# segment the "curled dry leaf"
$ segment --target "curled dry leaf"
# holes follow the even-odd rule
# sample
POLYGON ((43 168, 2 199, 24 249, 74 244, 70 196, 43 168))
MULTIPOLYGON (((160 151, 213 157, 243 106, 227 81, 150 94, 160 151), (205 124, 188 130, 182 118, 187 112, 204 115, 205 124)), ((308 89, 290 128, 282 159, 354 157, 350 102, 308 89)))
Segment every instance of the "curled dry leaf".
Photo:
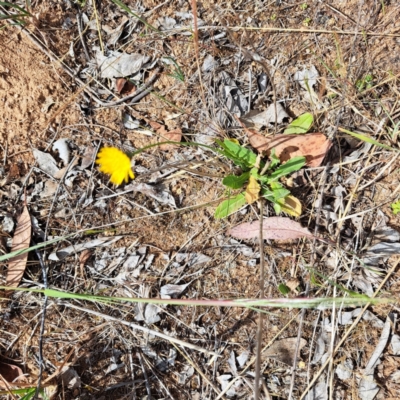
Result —
MULTIPOLYGON (((12 241, 12 245, 11 252, 22 250, 29 248, 31 236, 31 220, 28 209, 25 205, 23 211, 17 221, 17 225, 14 236, 12 241)), ((23 275, 25 270, 28 256, 28 252, 24 253, 14 257, 9 260, 7 276, 6 282, 6 286, 11 287, 16 287, 18 286, 23 275)))
POLYGON ((0 374, 3 379, 2 381, 0 378, 0 389, 8 389, 10 384, 18 382, 26 382, 27 380, 22 370, 18 366, 2 362, 0 362, 0 374), (4 381, 6 381, 7 385, 6 385, 4 381))
POLYGON ((324 158, 332 143, 323 133, 312 133, 303 135, 291 134, 285 134, 268 137, 259 134, 253 131, 247 131, 251 145, 259 152, 265 153, 269 155, 272 149, 275 148, 276 154, 282 163, 294 157, 299 156, 304 156, 306 159, 306 165, 310 167, 316 167, 320 166, 324 158))
MULTIPOLYGON (((308 229, 303 227, 297 222, 285 217, 273 217, 269 218, 264 218, 263 223, 263 239, 280 240, 292 240, 304 237, 313 238, 313 236, 308 229)), ((227 234, 239 239, 251 239, 259 237, 260 225, 260 221, 253 221, 253 222, 241 224, 227 231, 227 234)))
POLYGON ((136 87, 132 82, 132 81, 125 78, 117 78, 115 84, 115 88, 118 93, 125 96, 135 93, 136 89, 136 87))

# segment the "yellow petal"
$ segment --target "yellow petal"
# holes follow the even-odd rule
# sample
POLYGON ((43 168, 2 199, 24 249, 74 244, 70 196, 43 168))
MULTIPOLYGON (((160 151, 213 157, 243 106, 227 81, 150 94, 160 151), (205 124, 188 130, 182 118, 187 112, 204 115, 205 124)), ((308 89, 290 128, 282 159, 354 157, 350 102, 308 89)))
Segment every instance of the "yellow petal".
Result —
POLYGON ((124 182, 128 183, 129 179, 134 179, 134 174, 131 168, 130 159, 125 153, 118 149, 114 147, 103 147, 99 152, 96 160, 96 164, 100 166, 99 168, 100 172, 110 175, 110 180, 112 184, 119 185, 124 182))
POLYGON ((256 179, 252 176, 250 176, 248 186, 247 184, 245 195, 246 201, 249 205, 253 203, 259 198, 260 186, 256 179))

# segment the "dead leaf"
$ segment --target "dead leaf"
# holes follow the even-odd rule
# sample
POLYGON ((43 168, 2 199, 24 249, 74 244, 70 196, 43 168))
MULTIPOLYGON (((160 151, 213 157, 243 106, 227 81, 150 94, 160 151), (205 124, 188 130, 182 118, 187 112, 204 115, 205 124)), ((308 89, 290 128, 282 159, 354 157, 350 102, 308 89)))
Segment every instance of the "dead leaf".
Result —
POLYGON ((49 154, 41 151, 37 149, 33 148, 32 151, 33 151, 33 155, 39 166, 39 168, 53 177, 60 171, 53 157, 49 154))
POLYGON ((89 259, 90 259, 92 255, 92 251, 88 249, 84 249, 86 250, 83 250, 79 257, 79 263, 81 275, 83 278, 84 274, 84 267, 89 259))
POLYGON ((173 284, 169 284, 165 285, 160 288, 160 294, 162 299, 167 299, 176 298, 188 287, 190 283, 179 285, 173 284))
POLYGON ((299 200, 295 197, 291 195, 289 195, 284 198, 278 201, 278 202, 281 207, 281 211, 285 212, 290 215, 292 216, 297 217, 301 216, 302 210, 302 206, 299 200))
POLYGON ((115 236, 111 238, 104 236, 106 237, 101 237, 90 241, 85 243, 77 244, 72 245, 59 250, 50 254, 48 259, 54 261, 60 261, 73 254, 89 249, 101 246, 105 246, 105 247, 109 246, 122 238, 122 236, 115 236))
POLYGON ((246 130, 251 144, 257 151, 265 153, 269 156, 272 149, 275 148, 276 154, 282 163, 294 157, 298 156, 302 156, 306 157, 306 165, 310 167, 316 167, 320 166, 327 152, 333 143, 322 133, 312 133, 303 135, 291 134, 286 135, 284 134, 268 137, 263 136, 253 131, 246 130))
MULTIPOLYGON (((298 340, 296 336, 292 338, 288 338, 276 341, 263 353, 263 356, 269 358, 273 358, 276 360, 286 364, 292 366, 293 364, 297 342, 298 340)), ((307 343, 306 339, 300 338, 299 346, 297 347, 299 352, 307 343)))
POLYGON ((19 168, 17 164, 12 164, 10 167, 8 178, 8 180, 12 180, 17 178, 20 177, 20 173, 19 168))
POLYGON ((122 52, 114 51, 110 51, 106 57, 99 49, 96 53, 96 60, 100 70, 99 74, 101 78, 109 78, 109 79, 129 76, 135 74, 140 71, 143 65, 149 61, 151 57, 135 53, 129 54, 122 52))
MULTIPOLYGON (((163 139, 164 137, 166 141, 169 141, 180 142, 182 138, 182 132, 180 128, 179 128, 172 130, 164 134, 163 135, 163 139)), ((165 144, 160 146, 160 150, 166 151, 174 149, 178 147, 177 145, 171 144, 165 144)))
MULTIPOLYGON (((23 373, 23 371, 18 366, 2 362, 0 362, 0 374, 5 381, 9 384, 10 384, 18 380, 19 382, 24 381, 26 382, 27 380, 23 373)), ((4 382, 0 379, 0 388, 3 389, 7 389, 7 387, 4 382)))
POLYGON ((289 116, 286 112, 281 103, 276 103, 276 111, 275 109, 275 105, 271 104, 267 109, 261 112, 257 110, 253 110, 241 117, 241 121, 249 128, 261 129, 262 127, 266 127, 271 126, 275 124, 275 118, 277 124, 281 124, 285 118, 289 118, 289 116), (275 110, 277 115, 276 114, 277 119, 275 117, 275 110))
MULTIPOLYGON (((313 236, 308 229, 303 227, 297 222, 285 217, 272 217, 263 219, 263 235, 264 239, 281 240, 291 240, 304 237, 313 238, 313 236)), ((253 221, 253 222, 241 224, 227 231, 227 234, 239 239, 250 239, 259 237, 259 221, 253 221)))
POLYGON ((132 94, 136 91, 136 87, 130 80, 123 78, 117 78, 115 83, 116 91, 120 94, 126 96, 132 94))
POLYGON ((250 176, 248 185, 247 185, 245 193, 246 203, 251 204, 258 200, 261 187, 260 186, 256 179, 252 176, 250 176))
MULTIPOLYGON (((29 248, 31 236, 31 220, 28 209, 25 205, 23 211, 17 221, 17 225, 12 242, 12 246, 11 251, 12 252, 29 248)), ((9 260, 8 267, 7 277, 6 282, 6 286, 13 287, 18 287, 24 273, 26 266, 28 255, 28 251, 22 254, 14 257, 9 260)))
POLYGON ((293 292, 297 293, 298 291, 297 289, 300 284, 300 281, 298 279, 294 278, 292 279, 291 279, 286 282, 286 286, 293 292))

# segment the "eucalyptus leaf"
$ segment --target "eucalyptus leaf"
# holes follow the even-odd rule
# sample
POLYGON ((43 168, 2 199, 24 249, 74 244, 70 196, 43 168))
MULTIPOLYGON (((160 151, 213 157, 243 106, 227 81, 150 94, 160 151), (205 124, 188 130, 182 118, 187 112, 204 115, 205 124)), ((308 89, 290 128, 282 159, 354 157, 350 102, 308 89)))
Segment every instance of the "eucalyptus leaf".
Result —
POLYGON ((244 193, 239 193, 239 194, 228 199, 219 204, 215 212, 215 218, 219 219, 224 218, 232 214, 237 211, 246 204, 246 200, 245 195, 244 193))

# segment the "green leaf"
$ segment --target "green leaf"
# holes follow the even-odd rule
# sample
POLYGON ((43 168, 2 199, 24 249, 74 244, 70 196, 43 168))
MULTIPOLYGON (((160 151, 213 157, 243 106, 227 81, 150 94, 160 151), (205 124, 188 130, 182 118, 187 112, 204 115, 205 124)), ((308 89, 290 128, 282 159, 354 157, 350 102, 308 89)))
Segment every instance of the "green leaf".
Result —
POLYGON ((271 182, 270 187, 271 187, 274 199, 274 201, 277 201, 289 195, 290 193, 290 191, 286 189, 278 182, 271 182))
POLYGON ((313 123, 313 115, 309 113, 304 113, 297 118, 285 129, 284 134, 304 134, 308 132, 311 127, 313 123))
POLYGON ((300 169, 305 165, 306 161, 305 157, 301 156, 299 156, 291 159, 277 168, 276 170, 267 177, 268 178, 267 182, 275 181, 282 177, 287 175, 300 169))
POLYGON ((216 139, 216 143, 220 145, 223 149, 223 153, 226 157, 230 159, 237 165, 243 168, 243 169, 252 168, 256 162, 257 157, 255 153, 229 140, 225 139, 224 142, 216 139))
POLYGON ((287 295, 290 291, 290 288, 284 284, 282 282, 280 285, 279 283, 278 289, 283 295, 287 295))
POLYGON ((232 214, 237 211, 246 204, 245 194, 243 193, 239 193, 239 194, 228 199, 219 204, 219 205, 216 210, 214 216, 219 219, 224 218, 232 214))
POLYGON ((276 150, 274 147, 271 151, 270 158, 271 162, 270 163, 269 169, 273 169, 274 168, 280 164, 280 161, 279 157, 276 156, 276 150))
POLYGON ((392 203, 391 206, 393 214, 396 215, 400 212, 400 199, 399 201, 392 203))
POLYGON ((242 188, 249 178, 250 172, 245 172, 239 176, 231 175, 226 176, 223 180, 222 183, 226 186, 233 189, 238 189, 242 188))
MULTIPOLYGON (((271 191, 268 187, 264 186, 263 186, 261 190, 261 196, 274 203, 290 194, 290 191, 286 189, 278 182, 272 182, 270 186, 271 186, 271 191)), ((280 208, 279 204, 278 205, 280 208)))
POLYGON ((346 133, 362 141, 367 142, 382 148, 399 152, 400 150, 381 143, 373 139, 368 136, 358 133, 352 132, 342 128, 338 128, 339 131, 346 133))

